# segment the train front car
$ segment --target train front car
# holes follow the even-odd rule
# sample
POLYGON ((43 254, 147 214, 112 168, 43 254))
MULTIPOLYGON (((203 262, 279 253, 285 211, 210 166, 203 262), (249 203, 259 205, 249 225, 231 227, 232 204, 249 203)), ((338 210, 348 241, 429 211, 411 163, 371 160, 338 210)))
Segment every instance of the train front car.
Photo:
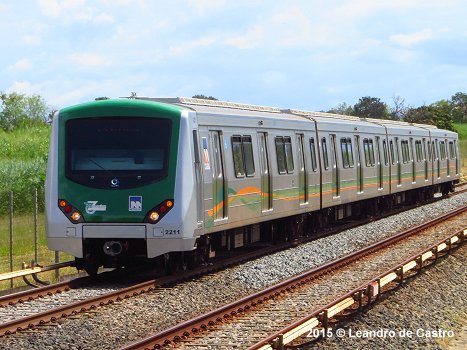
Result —
POLYGON ((183 190, 186 197, 191 198, 193 175, 189 166, 183 171, 183 162, 190 164, 191 154, 183 147, 179 147, 179 141, 190 137, 188 112, 176 106, 147 101, 122 99, 97 101, 62 109, 54 119, 53 124, 46 184, 47 237, 49 249, 70 253, 76 257, 77 267, 95 275, 99 266, 110 267, 126 266, 140 258, 151 258, 175 251, 192 250, 194 245, 194 227, 189 227, 191 212, 189 199, 183 206, 177 193, 183 190))

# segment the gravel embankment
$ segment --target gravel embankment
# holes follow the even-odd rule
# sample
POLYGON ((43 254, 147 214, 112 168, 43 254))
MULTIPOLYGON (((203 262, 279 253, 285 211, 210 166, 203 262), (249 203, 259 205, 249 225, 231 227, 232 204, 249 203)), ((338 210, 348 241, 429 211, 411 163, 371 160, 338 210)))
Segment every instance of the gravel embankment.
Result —
POLYGON ((311 282, 298 288, 292 293, 288 293, 265 303, 254 311, 246 313, 231 321, 220 325, 215 329, 190 341, 185 341, 181 348, 203 350, 216 349, 220 350, 243 349, 250 346, 273 333, 289 325, 295 320, 305 317, 312 311, 329 303, 349 291, 356 289, 364 283, 385 272, 391 267, 414 256, 422 249, 426 249, 444 239, 448 233, 457 231, 459 226, 467 224, 467 216, 465 214, 432 227, 406 239, 394 246, 387 247, 357 261, 330 272, 311 282))
POLYGON ((354 229, 350 230, 254 261, 170 288, 162 289, 156 292, 129 299, 75 318, 59 321, 59 326, 40 327, 35 330, 0 338, 0 349, 115 349, 155 331, 163 329, 189 318, 231 301, 290 276, 319 265, 389 236, 401 230, 458 207, 467 205, 467 194, 462 194, 457 196, 422 207, 354 229))
POLYGON ((354 319, 335 327, 334 332, 338 329, 342 329, 344 336, 340 337, 335 336, 305 349, 386 349, 390 350, 401 349, 467 349, 467 277, 466 273, 467 257, 467 247, 464 246, 435 265, 423 271, 421 275, 407 283, 398 290, 386 295, 366 313, 358 316, 354 319))

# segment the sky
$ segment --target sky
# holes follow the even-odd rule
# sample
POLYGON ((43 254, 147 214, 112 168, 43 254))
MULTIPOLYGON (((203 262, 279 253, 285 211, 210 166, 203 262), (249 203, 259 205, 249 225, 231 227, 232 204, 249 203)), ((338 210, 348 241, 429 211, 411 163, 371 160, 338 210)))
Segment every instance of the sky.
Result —
POLYGON ((403 97, 407 106, 416 107, 449 98, 457 92, 467 92, 467 1, 453 0, 227 0, 0 0, 0 91, 41 95, 52 108, 58 109, 104 96, 114 98, 131 95, 157 97, 190 97, 196 94, 212 95, 220 100, 277 107, 311 110, 328 110, 344 102, 353 105, 363 96, 377 97, 391 106, 394 97, 403 97))

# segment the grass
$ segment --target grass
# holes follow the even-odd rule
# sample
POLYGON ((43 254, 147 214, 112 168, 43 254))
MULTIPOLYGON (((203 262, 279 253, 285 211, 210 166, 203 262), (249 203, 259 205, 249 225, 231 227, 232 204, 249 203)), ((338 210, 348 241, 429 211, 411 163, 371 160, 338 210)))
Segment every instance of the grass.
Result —
POLYGON ((467 124, 465 123, 463 124, 454 124, 454 127, 456 131, 459 135, 459 146, 460 152, 461 168, 462 178, 466 180, 467 180, 467 124))
POLYGON ((15 199, 15 212, 21 213, 28 212, 32 212, 34 205, 34 189, 38 188, 39 204, 40 202, 39 210, 43 212, 44 185, 49 141, 50 125, 37 125, 18 129, 11 132, 7 132, 0 130, 0 163, 0 216, 9 214, 9 203, 8 198, 10 190, 14 193, 15 199))
POLYGON ((467 123, 461 124, 456 123, 455 125, 454 123, 454 127, 456 131, 459 135, 459 139, 462 140, 467 140, 467 123))
MULTIPOLYGON (((13 216, 13 270, 18 270, 22 268, 22 264, 26 263, 30 265, 31 261, 35 260, 34 245, 34 217, 33 213, 17 215, 13 216)), ((9 216, 0 216, 0 273, 10 272, 10 220, 9 216)), ((45 227, 45 215, 42 213, 37 216, 37 261, 42 265, 48 265, 55 263, 55 253, 47 249, 45 227)), ((10 288, 10 281, 0 282, 0 290, 10 288)), ((72 257, 66 254, 60 254, 60 261, 72 260, 72 257)), ((44 274, 42 278, 52 280, 55 276, 55 272, 44 274)), ((14 279, 14 286, 24 286, 23 279, 14 279)), ((71 268, 64 272, 70 274, 75 272, 75 268, 71 268)))

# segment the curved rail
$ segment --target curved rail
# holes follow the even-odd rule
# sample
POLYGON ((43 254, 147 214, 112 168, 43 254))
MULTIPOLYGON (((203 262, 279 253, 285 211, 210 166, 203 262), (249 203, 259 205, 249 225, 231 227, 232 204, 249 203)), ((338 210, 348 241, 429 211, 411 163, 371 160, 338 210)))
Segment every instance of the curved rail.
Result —
POLYGON ((194 335, 202 331, 235 315, 275 297, 288 290, 294 289, 303 284, 305 284, 319 276, 350 263, 390 245, 415 234, 427 228, 467 211, 467 207, 462 207, 429 221, 406 230, 396 235, 373 244, 360 250, 294 277, 241 299, 223 306, 217 309, 179 324, 141 340, 128 345, 120 350, 128 350, 156 349, 171 345, 191 335, 194 335))

